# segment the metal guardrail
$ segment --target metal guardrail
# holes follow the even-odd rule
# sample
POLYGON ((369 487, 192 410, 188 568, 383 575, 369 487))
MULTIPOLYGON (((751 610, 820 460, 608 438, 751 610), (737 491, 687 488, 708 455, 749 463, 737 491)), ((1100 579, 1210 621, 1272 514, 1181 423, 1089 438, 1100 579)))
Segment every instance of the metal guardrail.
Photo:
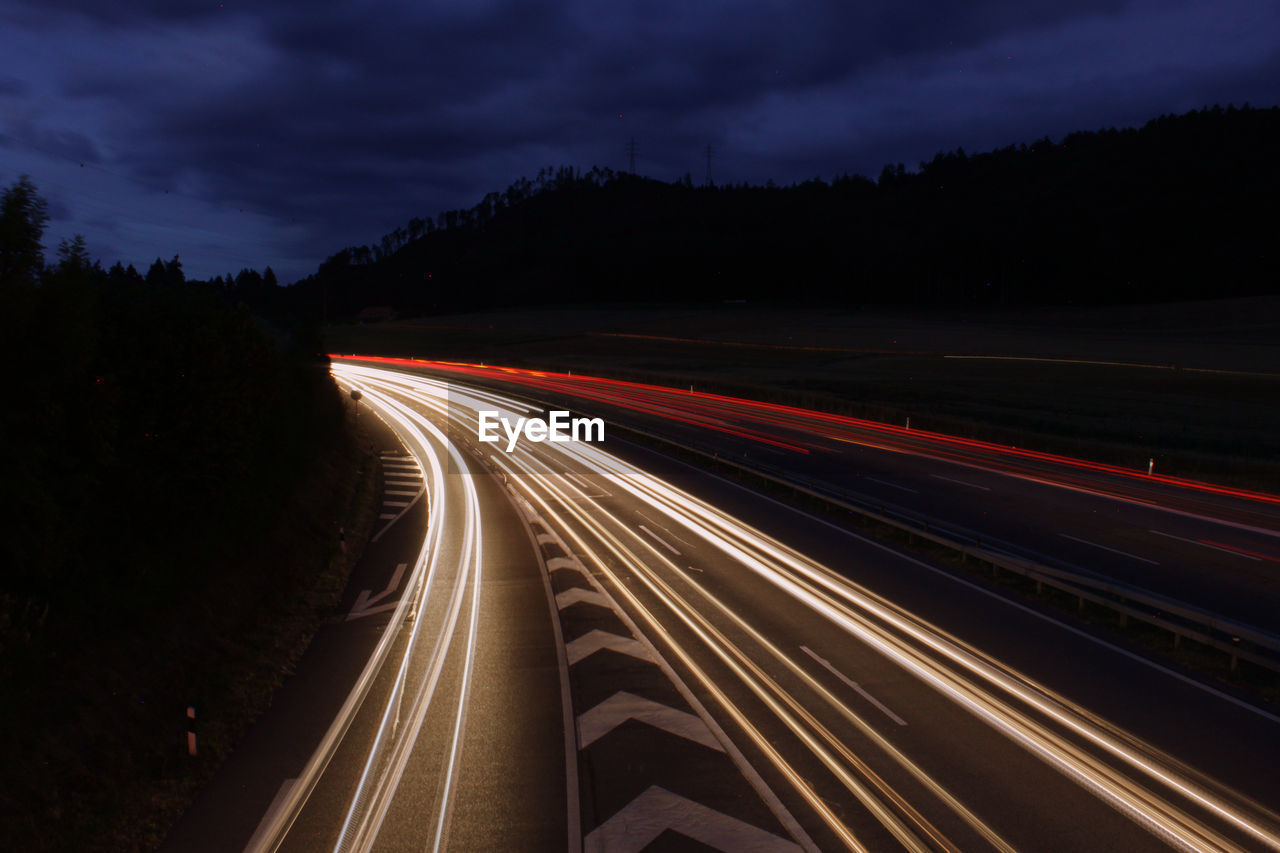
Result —
POLYGON ((1174 635, 1175 649, 1184 637, 1228 654, 1232 672, 1242 659, 1280 674, 1280 637, 1253 627, 1128 584, 1067 571, 982 546, 995 540, 959 526, 946 524, 881 502, 860 501, 859 497, 798 479, 770 466, 744 464, 734 459, 632 426, 614 423, 610 426, 643 436, 704 457, 889 526, 961 554, 962 560, 971 558, 991 565, 994 574, 1002 570, 1025 576, 1035 582, 1039 593, 1046 585, 1078 598, 1081 611, 1086 601, 1118 613, 1124 626, 1130 617, 1168 631, 1174 635))
MULTIPOLYGON (((1036 583, 1038 593, 1047 585, 1078 599, 1082 611, 1086 601, 1120 614, 1122 627, 1132 618, 1173 633, 1175 649, 1184 637, 1227 654, 1234 672, 1242 659, 1280 674, 1280 637, 1265 631, 1143 589, 1100 577, 1065 570, 982 546, 1003 543, 996 538, 917 514, 883 501, 872 501, 810 481, 806 482, 770 466, 745 464, 713 450, 702 449, 634 426, 612 422, 609 426, 689 452, 897 529, 958 553, 963 560, 973 559, 990 564, 994 575, 1002 570, 1025 576, 1036 583)), ((519 393, 513 394, 543 407, 561 405, 519 393)), ((512 392, 502 382, 495 382, 506 395, 512 392)))

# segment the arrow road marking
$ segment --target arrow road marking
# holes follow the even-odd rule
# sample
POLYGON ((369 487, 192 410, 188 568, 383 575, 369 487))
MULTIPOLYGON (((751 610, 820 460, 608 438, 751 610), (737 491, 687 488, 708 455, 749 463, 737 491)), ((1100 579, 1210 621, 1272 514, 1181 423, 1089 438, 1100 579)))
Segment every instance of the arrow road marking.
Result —
POLYGON ((665 831, 672 830, 714 849, 736 853, 797 853, 803 849, 790 841, 656 786, 651 787, 590 833, 585 840, 584 853, 639 853, 665 831))
POLYGON ((697 716, 621 690, 578 717, 579 748, 584 749, 622 724, 633 719, 693 741, 709 748, 723 752, 723 747, 715 738, 703 720, 697 716))
POLYGON ((387 610, 395 606, 396 602, 375 607, 378 602, 395 592, 407 567, 407 563, 399 563, 396 568, 386 589, 376 595, 370 596, 371 590, 365 589, 360 592, 351 611, 347 617, 347 621, 387 610))
POLYGON ((644 646, 634 638, 621 636, 598 629, 593 630, 565 645, 568 663, 572 665, 603 649, 608 649, 652 663, 650 655, 644 646))

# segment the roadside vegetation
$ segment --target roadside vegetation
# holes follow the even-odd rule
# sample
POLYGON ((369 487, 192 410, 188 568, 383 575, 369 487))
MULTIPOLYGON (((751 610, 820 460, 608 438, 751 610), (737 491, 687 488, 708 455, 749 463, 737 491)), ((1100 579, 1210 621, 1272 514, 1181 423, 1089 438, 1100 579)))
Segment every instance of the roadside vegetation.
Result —
POLYGON ((0 836, 7 850, 148 850, 269 698, 343 588, 349 556, 339 548, 339 526, 349 526, 348 545, 358 545, 359 509, 372 501, 373 464, 347 425, 341 398, 304 327, 281 331, 256 318, 229 289, 185 280, 179 260, 157 261, 145 276, 118 264, 107 271, 89 257, 79 237, 61 244, 51 264, 42 255, 45 203, 26 178, 3 190, 0 211, 0 308, 9 400, 0 410, 0 464, 9 498, 0 533, 0 836), (200 756, 187 756, 185 709, 197 706, 200 756))

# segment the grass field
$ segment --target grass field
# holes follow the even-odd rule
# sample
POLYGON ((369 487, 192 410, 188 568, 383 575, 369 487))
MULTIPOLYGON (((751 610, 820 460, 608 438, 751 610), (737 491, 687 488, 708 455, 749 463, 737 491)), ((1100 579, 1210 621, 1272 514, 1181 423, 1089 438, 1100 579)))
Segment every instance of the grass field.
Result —
POLYGON ((551 309, 451 316, 372 325, 329 327, 327 337, 331 351, 402 355, 571 371, 698 388, 860 416, 977 437, 1145 469, 1150 458, 1160 472, 1280 492, 1280 297, 1151 306, 946 313, 781 309, 739 304, 684 308, 664 306, 551 309))

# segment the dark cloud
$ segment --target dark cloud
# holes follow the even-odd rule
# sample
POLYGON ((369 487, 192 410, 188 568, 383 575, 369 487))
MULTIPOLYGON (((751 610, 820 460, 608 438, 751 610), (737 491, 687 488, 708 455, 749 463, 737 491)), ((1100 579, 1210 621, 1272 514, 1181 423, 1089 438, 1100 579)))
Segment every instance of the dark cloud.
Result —
MULTIPOLYGON (((106 4, 87 0, 48 0, 38 6, 0 1, 0 16, 13 34, 0 41, 26 67, 0 68, 0 94, 17 107, 0 120, 0 144, 60 163, 63 194, 74 209, 76 177, 64 171, 71 162, 93 165, 102 184, 92 202, 123 192, 120 213, 153 223, 146 210, 189 211, 181 232, 150 225, 102 233, 101 243, 127 249, 137 235, 193 235, 187 267, 194 275, 226 271, 217 259, 220 239, 228 257, 260 252, 287 280, 304 274, 339 247, 372 240, 411 217, 465 205, 547 165, 626 167, 626 141, 637 139, 639 171, 664 179, 703 174, 705 145, 714 145, 713 171, 718 181, 788 182, 855 171, 874 176, 883 162, 915 163, 941 149, 978 150, 1086 128, 1140 123, 1156 115, 1231 100, 1268 106, 1280 99, 1277 6, 1233 0, 1045 2, 994 0, 965 4, 796 0, 690 3, 685 0, 407 2, 339 0, 258 4, 155 0, 106 4)), ((183 246, 138 246, 142 256, 171 255, 183 246)))

